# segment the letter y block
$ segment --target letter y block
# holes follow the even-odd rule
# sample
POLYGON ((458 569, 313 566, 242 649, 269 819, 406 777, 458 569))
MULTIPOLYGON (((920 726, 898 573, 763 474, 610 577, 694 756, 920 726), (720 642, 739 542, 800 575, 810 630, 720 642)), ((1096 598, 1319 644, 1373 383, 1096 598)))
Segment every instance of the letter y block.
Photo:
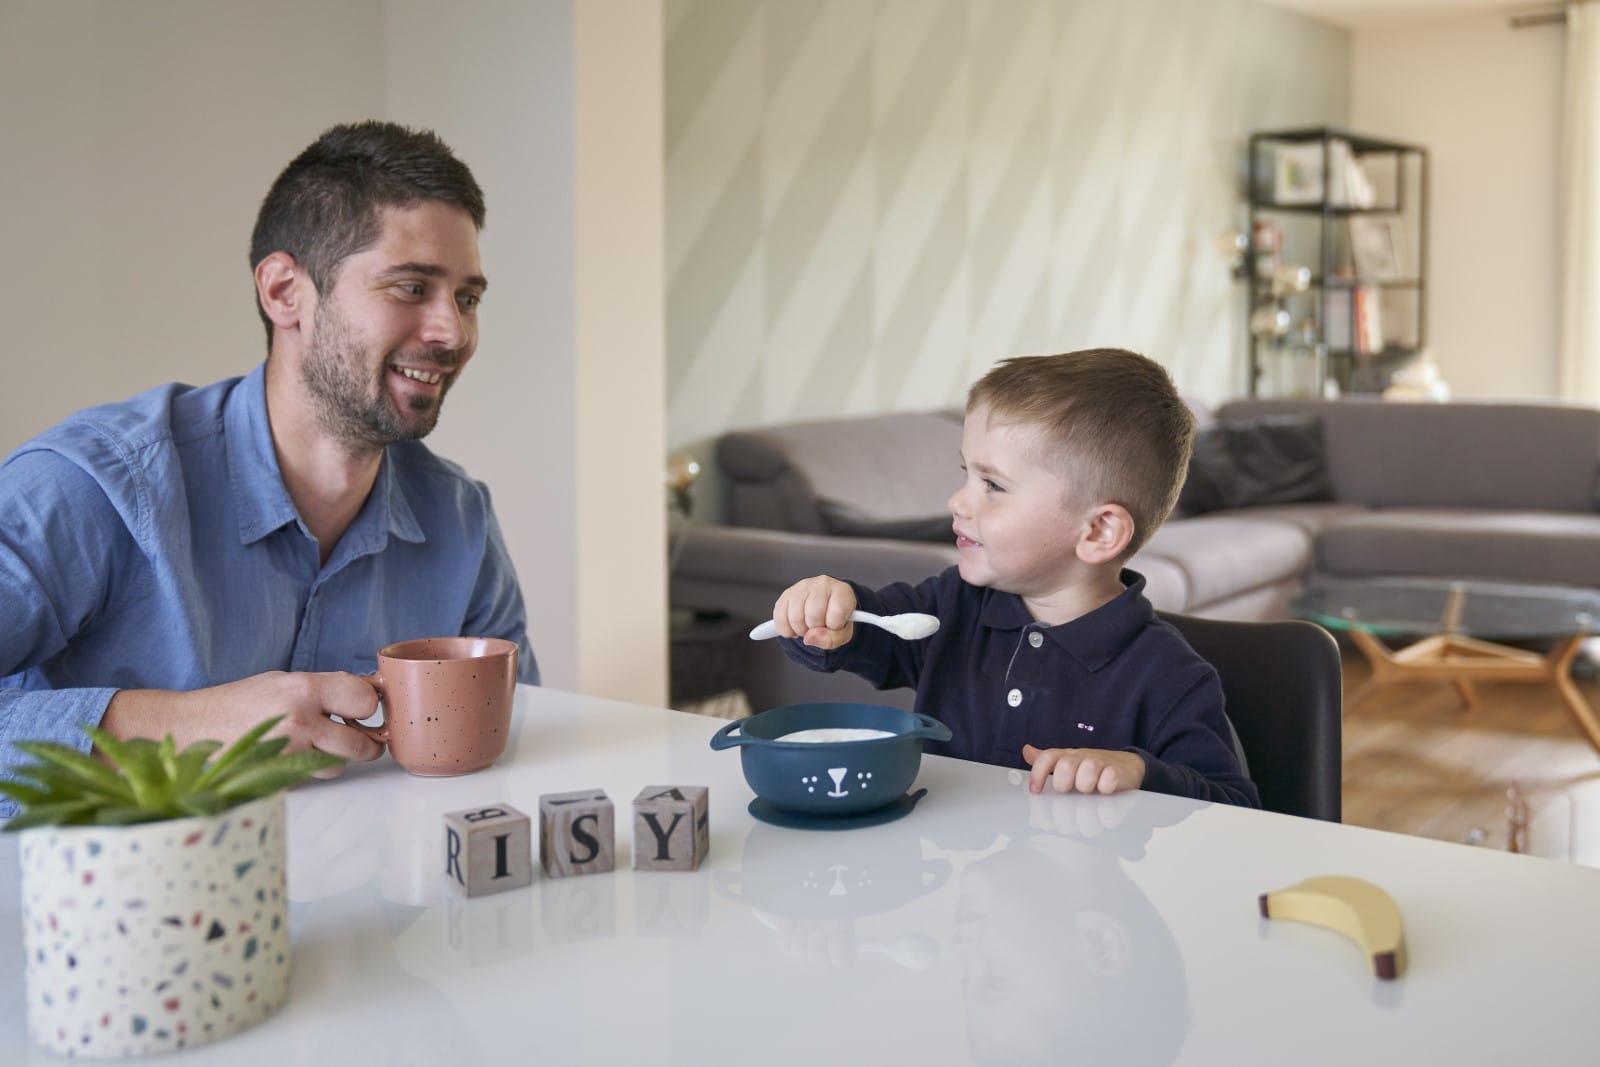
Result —
POLYGON ((694 871, 709 852, 708 789, 703 786, 646 786, 633 801, 634 825, 633 868, 637 870, 661 870, 694 871))
POLYGON ((615 829, 613 804, 606 793, 598 788, 565 793, 541 795, 539 803, 540 817, 540 854, 541 866, 546 876, 554 877, 608 872, 614 870, 615 829))

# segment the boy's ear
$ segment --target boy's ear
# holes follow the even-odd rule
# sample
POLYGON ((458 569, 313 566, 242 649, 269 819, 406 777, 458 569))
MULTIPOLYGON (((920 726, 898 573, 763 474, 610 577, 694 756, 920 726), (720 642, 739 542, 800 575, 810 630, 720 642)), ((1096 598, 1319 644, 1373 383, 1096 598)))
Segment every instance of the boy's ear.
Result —
POLYGON ((1103 564, 1117 560, 1126 550, 1134 535, 1135 524, 1130 512, 1121 505, 1113 503, 1100 503, 1090 509, 1084 529, 1077 546, 1077 557, 1087 564, 1103 564))

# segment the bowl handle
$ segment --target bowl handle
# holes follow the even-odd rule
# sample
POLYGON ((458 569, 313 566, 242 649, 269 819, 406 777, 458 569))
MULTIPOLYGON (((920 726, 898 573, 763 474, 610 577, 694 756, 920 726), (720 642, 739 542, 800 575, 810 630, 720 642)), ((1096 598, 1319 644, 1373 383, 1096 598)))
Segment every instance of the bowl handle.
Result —
POLYGON ((734 730, 738 730, 743 724, 742 720, 733 720, 717 731, 710 740, 710 747, 715 750, 720 750, 732 747, 748 744, 755 740, 741 732, 738 736, 732 736, 734 730))
POLYGON ((949 741, 952 736, 952 732, 948 726, 936 719, 922 713, 913 713, 914 718, 919 722, 918 727, 904 735, 909 737, 939 741, 949 741))

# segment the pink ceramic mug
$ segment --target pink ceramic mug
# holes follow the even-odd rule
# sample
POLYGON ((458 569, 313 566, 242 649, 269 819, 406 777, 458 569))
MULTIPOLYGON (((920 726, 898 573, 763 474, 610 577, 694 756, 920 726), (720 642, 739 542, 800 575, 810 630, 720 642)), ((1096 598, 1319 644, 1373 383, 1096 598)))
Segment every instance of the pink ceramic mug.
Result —
POLYGON ((388 747, 391 755, 404 770, 418 776, 448 776, 470 773, 489 766, 506 750, 516 679, 516 643, 499 638, 441 637, 394 643, 378 651, 378 673, 365 678, 377 691, 384 706, 384 721, 378 728, 348 723, 388 747))

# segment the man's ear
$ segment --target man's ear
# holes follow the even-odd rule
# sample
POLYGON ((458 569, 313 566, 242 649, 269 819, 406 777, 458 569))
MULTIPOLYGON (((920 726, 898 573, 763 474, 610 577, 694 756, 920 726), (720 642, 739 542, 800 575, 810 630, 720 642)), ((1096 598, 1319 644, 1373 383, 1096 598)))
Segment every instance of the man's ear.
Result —
POLYGON ((279 251, 266 256, 255 268, 254 276, 259 302, 266 315, 278 329, 293 330, 312 312, 308 298, 312 283, 289 253, 279 251))
POLYGON ((1135 530, 1135 524, 1130 512, 1121 505, 1113 503, 1100 503, 1091 508, 1077 546, 1077 557, 1087 564, 1103 564, 1118 559, 1131 543, 1135 530))

